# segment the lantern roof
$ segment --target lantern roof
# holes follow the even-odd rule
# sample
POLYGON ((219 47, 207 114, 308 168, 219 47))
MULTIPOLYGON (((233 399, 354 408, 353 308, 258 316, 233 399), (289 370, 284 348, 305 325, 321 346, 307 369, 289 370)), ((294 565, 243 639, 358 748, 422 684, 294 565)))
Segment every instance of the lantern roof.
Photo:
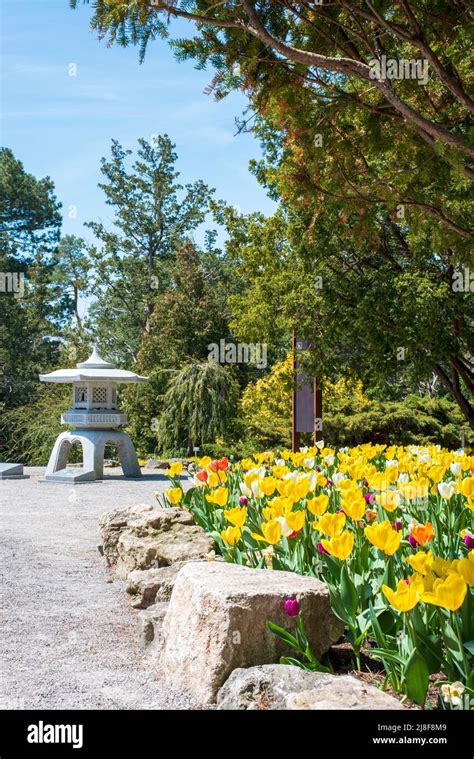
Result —
POLYGON ((133 372, 115 368, 115 365, 104 360, 100 355, 95 345, 91 354, 87 361, 78 363, 75 368, 67 369, 60 369, 44 375, 39 375, 40 381, 48 382, 67 383, 97 381, 97 380, 120 383, 134 383, 147 381, 148 377, 141 376, 133 372))

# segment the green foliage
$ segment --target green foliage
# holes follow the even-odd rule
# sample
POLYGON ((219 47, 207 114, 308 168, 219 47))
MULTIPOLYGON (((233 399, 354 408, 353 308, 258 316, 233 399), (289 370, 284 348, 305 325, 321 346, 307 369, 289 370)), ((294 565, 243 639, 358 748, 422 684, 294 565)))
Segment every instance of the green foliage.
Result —
POLYGON ((416 246, 418 239, 431 239, 434 248, 453 249, 462 256, 468 256, 474 233, 469 223, 470 184, 472 177, 472 116, 474 104, 469 92, 471 22, 464 4, 421 0, 414 9, 407 3, 394 4, 379 0, 361 9, 359 3, 337 2, 305 8, 267 1, 256 4, 228 3, 211 5, 205 0, 150 3, 146 0, 97 0, 92 25, 112 43, 140 45, 141 58, 148 43, 157 38, 168 38, 167 22, 179 16, 199 23, 192 37, 170 40, 179 60, 193 59, 200 68, 211 65, 215 73, 209 89, 219 99, 238 87, 249 97, 252 108, 272 133, 263 137, 271 152, 273 165, 282 156, 286 169, 276 177, 268 176, 278 196, 313 205, 342 205, 352 218, 341 221, 348 235, 364 236, 369 220, 381 213, 395 218, 401 203, 410 227, 410 244, 416 246), (427 79, 422 83, 412 75, 390 78, 374 75, 372 63, 384 57, 398 61, 422 60, 428 62, 427 79))
MULTIPOLYGON (((168 37, 167 23, 173 17, 204 16, 193 37, 170 42, 179 60, 194 59, 200 68, 211 64, 216 73, 208 90, 218 98, 239 87, 248 95, 252 114, 240 127, 253 130, 262 143, 263 159, 251 165, 256 176, 282 208, 271 219, 257 213, 245 217, 217 203, 216 218, 228 228, 224 272, 233 271, 237 282, 222 299, 166 266, 156 301, 142 297, 139 329, 118 329, 119 338, 133 356, 144 333, 139 356, 150 376, 167 369, 179 369, 183 360, 203 360, 203 341, 195 335, 233 334, 243 341, 266 342, 277 361, 286 355, 292 329, 313 346, 305 358, 307 369, 325 381, 325 436, 339 446, 368 439, 395 442, 431 441, 457 446, 465 427, 457 409, 444 398, 420 397, 448 393, 470 426, 474 429, 473 376, 474 307, 470 292, 454 292, 453 279, 459 266, 468 259, 474 233, 469 223, 473 103, 467 91, 469 35, 462 6, 421 2, 413 12, 407 3, 393 7, 378 1, 361 11, 358 4, 336 2, 304 12, 266 1, 250 8, 241 4, 209 4, 203 1, 148 4, 147 0, 97 1, 92 24, 113 43, 140 45, 141 58, 150 41, 168 37), (398 60, 427 59, 430 76, 422 86, 415 78, 378 79, 369 73, 371 59, 383 56, 398 60), (333 403, 326 390, 342 376, 361 381, 369 397, 352 396, 347 403, 333 403)), ((289 442, 289 395, 273 372, 247 387, 241 399, 244 433, 264 445, 289 442)), ((112 163, 103 165, 116 190, 108 191, 111 203, 134 204, 133 184, 124 179, 124 152, 114 143, 112 163)), ((161 411, 162 385, 145 391, 147 424, 161 411)), ((160 142, 167 167, 172 167, 171 146, 160 142)), ((239 374, 243 388, 250 377, 239 374)), ((110 237, 108 247, 118 247, 110 237)))
POLYGON ((54 384, 46 386, 39 385, 34 401, 11 409, 0 415, 0 439, 4 441, 2 456, 5 460, 18 461, 33 466, 43 466, 47 464, 52 449, 57 436, 66 429, 60 422, 60 412, 70 406, 70 387, 54 384))
MULTIPOLYGON (((164 395, 176 373, 174 369, 161 369, 159 363, 152 371, 148 371, 149 381, 143 384, 130 385, 122 391, 122 404, 124 412, 128 414, 129 422, 128 431, 133 440, 139 455, 143 457, 157 452, 157 436, 158 420, 162 411, 164 395)), ((174 445, 173 450, 169 451, 169 455, 174 455, 174 445)))
MULTIPOLYGON (((440 444, 446 447, 457 448, 462 444, 462 435, 467 444, 474 444, 474 434, 464 420, 457 406, 447 398, 411 395, 399 400, 386 402, 370 398, 362 392, 360 383, 341 379, 336 383, 325 380, 323 395, 323 435, 328 444, 337 447, 358 445, 366 442, 393 444, 440 444)), ((248 385, 243 392, 241 403, 245 429, 263 447, 279 445, 288 446, 291 440, 292 363, 290 357, 283 362, 276 364, 266 377, 248 385)))
POLYGON ((474 444, 474 434, 464 420, 456 405, 446 398, 433 398, 410 395, 401 401, 382 402, 375 400, 364 402, 349 399, 328 413, 323 414, 323 427, 325 439, 335 446, 355 445, 369 442, 406 445, 411 444, 439 444, 445 447, 459 448, 462 442, 462 434, 467 444, 474 444))
POLYGON ((422 392, 435 379, 452 397, 470 424, 474 428, 474 409, 472 403, 472 345, 474 341, 474 303, 470 292, 453 292, 454 262, 450 254, 442 255, 425 240, 414 252, 407 244, 406 237, 388 221, 382 225, 376 220, 370 224, 363 239, 345 239, 339 218, 339 209, 333 207, 312 227, 311 211, 283 207, 269 220, 259 213, 244 217, 228 212, 224 218, 228 230, 227 255, 237 263, 247 286, 244 294, 235 293, 230 300, 234 313, 231 325, 235 334, 242 340, 267 340, 276 350, 289 343, 292 329, 313 346, 304 359, 309 372, 334 382, 341 376, 360 378, 376 397, 399 400, 411 391, 422 392))
POLYGON ((2 284, 0 295, 0 411, 31 401, 35 394, 38 373, 55 361, 58 354, 58 339, 62 329, 71 312, 71 303, 64 293, 62 284, 56 280, 56 266, 54 254, 59 238, 60 216, 52 182, 49 178, 37 179, 28 173, 8 148, 0 149, 0 271, 2 275, 23 277, 17 293, 11 292, 11 283, 2 284))
POLYGON ((194 446, 201 446, 203 442, 222 437, 231 431, 234 422, 233 411, 236 407, 239 389, 237 383, 229 369, 213 362, 189 364, 176 373, 165 395, 163 404, 164 410, 159 420, 157 435, 159 449, 165 451, 176 448, 185 449, 191 455, 194 446))
MULTIPOLYGON (((164 395, 176 372, 187 362, 206 361, 209 352, 208 345, 230 338, 226 303, 227 288, 232 289, 224 262, 214 250, 200 250, 190 242, 184 242, 168 265, 168 287, 156 297, 150 322, 150 330, 143 335, 136 365, 139 372, 151 378, 145 386, 127 388, 124 394, 126 410, 129 415, 133 437, 139 448, 144 454, 155 450, 157 443, 156 435, 157 421, 163 410, 164 395)), ((232 368, 236 378, 245 378, 247 371, 239 368, 232 368)), ((230 409, 230 415, 234 414, 236 409, 230 409)), ((174 446, 180 449, 176 441, 174 446)))
POLYGON ((116 139, 112 141, 110 160, 103 158, 101 169, 105 181, 100 185, 106 196, 106 202, 115 211, 112 229, 99 222, 90 222, 88 225, 102 245, 89 250, 94 268, 94 279, 91 290, 96 299, 90 311, 89 327, 104 338, 104 347, 118 362, 127 363, 138 355, 143 337, 152 334, 151 324, 156 302, 171 286, 171 271, 176 251, 182 247, 196 228, 205 220, 212 192, 201 180, 184 186, 179 184, 174 146, 168 137, 159 135, 151 143, 141 138, 134 162, 130 165, 131 150, 125 150, 116 139))
POLYGON ((244 425, 247 435, 257 440, 260 446, 269 447, 279 444, 287 446, 291 444, 291 406, 293 373, 291 356, 283 362, 276 364, 266 376, 248 385, 242 393, 241 404, 244 425))

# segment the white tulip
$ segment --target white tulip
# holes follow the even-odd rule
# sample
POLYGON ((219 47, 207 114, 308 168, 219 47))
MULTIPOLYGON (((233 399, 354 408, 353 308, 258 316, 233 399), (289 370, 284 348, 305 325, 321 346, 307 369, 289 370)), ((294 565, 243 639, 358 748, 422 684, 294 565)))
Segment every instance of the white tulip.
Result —
POLYGON ((288 525, 286 521, 285 517, 277 517, 276 520, 280 523, 281 527, 281 533, 283 537, 287 537, 292 531, 292 530, 288 525))
POLYGON ((419 463, 423 463, 430 464, 431 462, 431 456, 427 453, 419 456, 418 459, 419 463))
POLYGON ((452 482, 439 482, 438 485, 438 491, 443 499, 448 500, 454 495, 456 494, 457 490, 456 485, 452 482))

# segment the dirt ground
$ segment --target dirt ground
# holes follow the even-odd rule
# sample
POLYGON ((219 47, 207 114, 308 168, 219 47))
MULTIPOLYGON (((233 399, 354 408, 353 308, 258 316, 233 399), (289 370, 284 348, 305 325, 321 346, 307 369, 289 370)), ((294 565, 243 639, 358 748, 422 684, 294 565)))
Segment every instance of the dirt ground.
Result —
POLYGON ((104 482, 74 485, 40 482, 45 469, 25 468, 31 479, 0 481, 0 568, 1 584, 0 709, 86 709, 90 708, 121 709, 192 708, 192 704, 184 694, 173 694, 164 685, 161 674, 140 649, 135 629, 137 612, 132 609, 121 582, 111 582, 99 551, 98 516, 107 510, 138 503, 156 503, 152 492, 165 489, 169 481, 157 474, 146 474, 139 480, 120 478, 120 469, 106 470, 104 482))

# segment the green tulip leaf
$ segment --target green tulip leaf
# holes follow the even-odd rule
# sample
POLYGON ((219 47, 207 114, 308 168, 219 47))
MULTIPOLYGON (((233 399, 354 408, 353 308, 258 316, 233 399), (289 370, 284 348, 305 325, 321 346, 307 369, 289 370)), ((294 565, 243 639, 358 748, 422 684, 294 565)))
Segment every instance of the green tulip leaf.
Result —
POLYGON ((423 706, 425 702, 429 684, 429 669, 423 656, 415 648, 405 666, 404 672, 405 690, 407 696, 412 700, 421 706, 423 706))

